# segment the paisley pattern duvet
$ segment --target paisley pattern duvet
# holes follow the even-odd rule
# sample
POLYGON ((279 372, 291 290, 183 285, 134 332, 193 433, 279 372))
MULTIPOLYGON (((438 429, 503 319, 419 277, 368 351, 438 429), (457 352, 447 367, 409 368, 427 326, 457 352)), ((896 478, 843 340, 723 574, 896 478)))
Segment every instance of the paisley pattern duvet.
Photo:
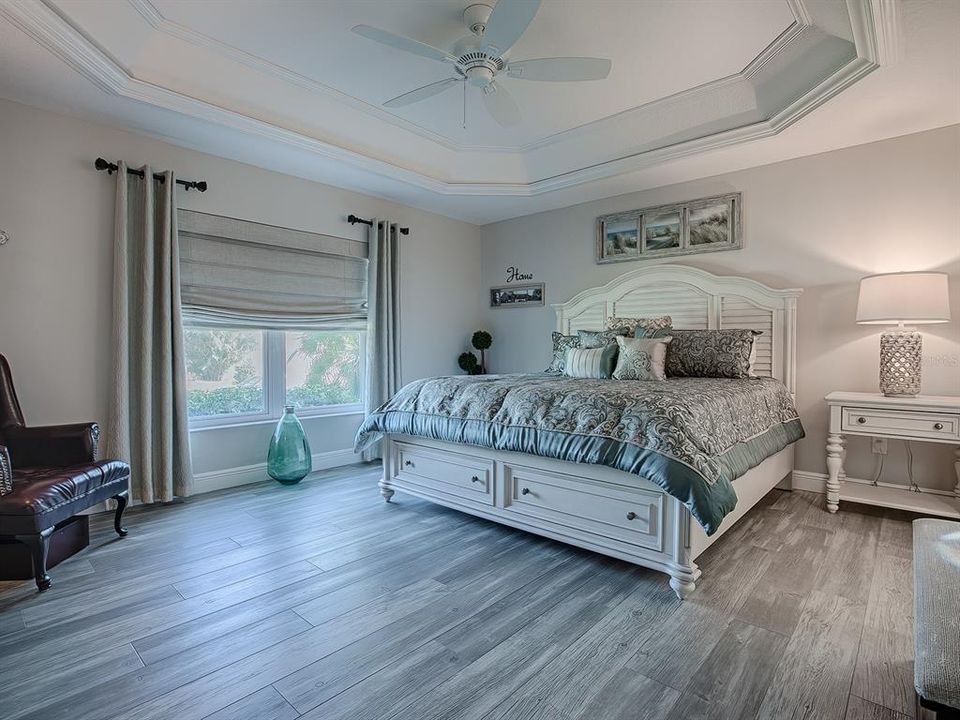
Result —
POLYGON ((540 374, 436 377, 412 382, 364 420, 356 439, 358 452, 385 434, 404 434, 536 455, 574 462, 604 465, 647 478, 684 503, 709 535, 715 532, 722 520, 737 504, 731 481, 804 435, 793 400, 785 386, 773 379, 672 378, 664 382, 578 379, 540 374))

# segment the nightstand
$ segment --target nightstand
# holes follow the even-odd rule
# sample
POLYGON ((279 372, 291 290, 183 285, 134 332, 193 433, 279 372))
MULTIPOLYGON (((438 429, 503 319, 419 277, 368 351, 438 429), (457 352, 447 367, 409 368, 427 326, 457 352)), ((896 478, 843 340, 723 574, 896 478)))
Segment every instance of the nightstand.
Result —
POLYGON ((878 393, 834 392, 826 396, 830 415, 829 431, 826 447, 828 478, 826 485, 827 510, 836 513, 841 500, 960 519, 960 447, 955 450, 956 485, 952 493, 929 490, 916 492, 899 485, 883 484, 875 486, 870 483, 847 480, 844 470, 845 438, 850 435, 960 445, 960 397, 921 395, 913 397, 888 397, 878 393))

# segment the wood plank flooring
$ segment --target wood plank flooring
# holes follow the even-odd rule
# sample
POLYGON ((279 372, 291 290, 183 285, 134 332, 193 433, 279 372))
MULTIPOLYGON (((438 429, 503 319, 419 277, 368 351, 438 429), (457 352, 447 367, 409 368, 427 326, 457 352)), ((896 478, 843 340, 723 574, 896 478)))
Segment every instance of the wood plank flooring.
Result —
POLYGON ((40 596, 31 583, 0 583, 0 716, 6 720, 380 720, 576 720, 776 718, 905 720, 913 715, 910 516, 845 504, 838 515, 827 514, 818 495, 772 491, 698 561, 704 574, 692 599, 678 602, 663 575, 483 521, 398 493, 388 506, 377 493, 378 464, 327 471, 297 486, 257 485, 127 513, 128 538, 114 536, 109 514, 92 517, 90 548, 52 570, 53 588, 40 596))

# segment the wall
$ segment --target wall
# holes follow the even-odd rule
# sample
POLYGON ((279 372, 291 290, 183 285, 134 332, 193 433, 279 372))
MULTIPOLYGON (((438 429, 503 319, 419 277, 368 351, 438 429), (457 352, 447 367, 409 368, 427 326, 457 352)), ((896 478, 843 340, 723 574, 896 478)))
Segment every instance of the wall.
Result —
MULTIPOLYGON (((680 258, 676 261, 717 273, 746 275, 776 287, 800 287, 798 405, 808 435, 798 446, 797 469, 825 473, 824 448, 827 422, 823 397, 832 390, 877 391, 879 328, 854 324, 858 279, 867 273, 906 270, 939 270, 951 274, 952 323, 924 327, 923 393, 960 395, 960 125, 571 207, 483 227, 483 287, 503 284, 505 268, 513 264, 547 285, 544 308, 487 310, 487 324, 495 339, 489 361, 494 372, 528 371, 546 368, 551 353, 549 335, 555 327, 555 314, 548 304, 565 301, 581 290, 604 283, 639 264, 596 265, 594 261, 595 219, 598 215, 740 190, 744 195, 743 250, 680 258)), ((949 447, 928 445, 917 449, 916 473, 923 484, 950 489, 956 481, 949 447)), ((846 466, 850 477, 871 477, 874 466, 867 442, 853 439, 846 466)), ((906 476, 903 443, 891 443, 884 480, 900 481, 906 476)))
MULTIPOLYGON (((205 193, 178 191, 180 207, 333 235, 361 238, 366 228, 345 223, 346 214, 392 218, 411 227, 411 234, 401 239, 402 368, 404 380, 456 371, 456 360, 482 316, 478 270, 480 266, 480 230, 475 226, 359 194, 184 149, 142 136, 0 100, 0 225, 13 239, 0 249, 0 350, 12 363, 21 401, 30 423, 45 424, 105 419, 110 360, 111 258, 115 182, 92 168, 96 156, 125 160, 133 166, 148 162, 159 169, 174 169, 180 177, 207 180, 210 189, 205 193), (453 298, 454 302, 437 302, 437 298, 453 298)), ((272 425, 192 432, 194 468, 208 487, 263 476, 259 469, 245 467, 263 462, 272 425), (217 470, 238 467, 242 470, 222 477, 217 470)), ((313 450, 323 463, 349 462, 358 416, 312 419, 305 422, 313 450)))

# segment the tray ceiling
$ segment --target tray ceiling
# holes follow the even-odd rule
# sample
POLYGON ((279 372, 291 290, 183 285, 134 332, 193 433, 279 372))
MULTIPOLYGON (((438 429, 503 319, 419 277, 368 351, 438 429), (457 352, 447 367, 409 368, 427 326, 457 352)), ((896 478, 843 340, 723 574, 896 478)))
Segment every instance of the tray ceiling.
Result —
MULTIPOLYGON (((357 24, 372 25, 447 49, 468 32, 460 17, 469 0, 393 0, 389 2, 232 0, 10 0, 0 5, 0 17, 31 37, 112 98, 124 123, 208 151, 271 167, 268 150, 285 161, 279 169, 383 195, 434 210, 427 197, 528 198, 589 186, 689 156, 776 135, 883 64, 895 61, 899 53, 899 0, 711 0, 707 2, 664 0, 588 2, 544 0, 534 20, 511 52, 512 60, 570 54, 610 58, 614 68, 606 80, 581 83, 534 83, 506 78, 524 119, 517 127, 501 128, 483 111, 476 87, 467 92, 467 129, 462 128, 463 96, 458 88, 415 105, 388 110, 381 104, 393 96, 448 76, 443 65, 395 51, 349 32, 357 24)), ((496 219, 498 212, 450 213, 437 204, 435 209, 476 220, 496 219)), ((518 203, 505 203, 501 215, 517 214, 518 203)))

